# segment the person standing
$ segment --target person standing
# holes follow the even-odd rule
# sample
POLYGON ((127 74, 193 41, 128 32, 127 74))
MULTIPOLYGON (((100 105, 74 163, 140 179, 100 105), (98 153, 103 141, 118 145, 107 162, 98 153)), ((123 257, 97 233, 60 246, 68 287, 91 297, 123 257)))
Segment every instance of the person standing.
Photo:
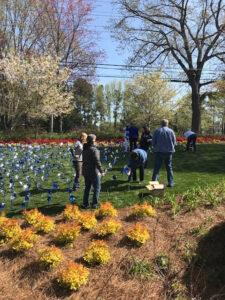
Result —
POLYGON ((135 149, 131 152, 130 159, 128 165, 129 170, 128 173, 128 181, 130 181, 132 176, 134 182, 135 180, 136 182, 136 169, 139 168, 140 172, 140 181, 141 183, 144 179, 144 167, 147 160, 147 153, 145 150, 139 149, 135 149))
POLYGON ((129 138, 130 148, 130 152, 132 152, 132 150, 137 148, 138 131, 138 129, 132 122, 131 125, 129 128, 129 138))
POLYGON ((142 133, 140 141, 140 149, 142 149, 146 151, 147 152, 149 148, 152 143, 152 135, 150 134, 150 130, 147 126, 143 126, 142 131, 142 133))
POLYGON ((196 152, 196 144, 197 136, 195 132, 191 131, 187 131, 183 133, 185 134, 183 135, 187 138, 187 142, 185 151, 188 151, 190 147, 191 143, 194 149, 194 152, 196 152))
POLYGON ((124 140, 124 144, 125 152, 129 151, 128 150, 129 142, 129 126, 126 126, 126 127, 122 129, 125 131, 124 140))
POLYGON ((175 147, 176 139, 174 131, 168 127, 169 123, 169 121, 165 119, 163 120, 162 121, 162 127, 155 130, 152 140, 152 144, 154 148, 155 154, 155 161, 153 174, 152 179, 154 181, 158 181, 159 171, 162 163, 164 160, 167 172, 168 187, 173 187, 174 183, 174 180, 172 168, 172 155, 175 151, 175 147))
POLYGON ((101 183, 100 182, 102 177, 105 175, 102 168, 100 160, 100 153, 96 146, 94 144, 96 140, 96 136, 93 134, 89 134, 87 137, 87 143, 84 145, 83 150, 83 169, 82 167, 83 174, 85 181, 85 187, 83 199, 83 208, 86 209, 89 207, 89 196, 91 188, 92 185, 94 187, 92 206, 93 209, 96 209, 98 205, 98 200, 100 192, 101 187, 101 183))
POLYGON ((82 159, 83 144, 86 143, 87 135, 85 132, 82 132, 80 138, 74 143, 72 148, 70 150, 72 154, 73 159, 73 163, 75 170, 76 173, 73 190, 75 190, 79 188, 80 184, 80 180, 82 173, 82 167, 83 157, 82 159))

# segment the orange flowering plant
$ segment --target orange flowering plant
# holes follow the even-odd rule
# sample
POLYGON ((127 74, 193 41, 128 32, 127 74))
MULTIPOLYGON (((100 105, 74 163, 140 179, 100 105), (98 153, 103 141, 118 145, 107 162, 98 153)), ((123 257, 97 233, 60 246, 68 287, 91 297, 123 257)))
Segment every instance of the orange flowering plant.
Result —
POLYGON ((59 284, 65 287, 75 291, 82 285, 86 284, 89 273, 88 269, 83 266, 83 265, 79 263, 75 263, 74 261, 67 261, 66 266, 58 272, 57 280, 59 284))
POLYGON ((142 226, 140 223, 136 223, 128 232, 127 237, 132 241, 138 245, 144 244, 149 238, 150 237, 149 234, 148 230, 146 226, 142 226))
POLYGON ((38 222, 33 225, 33 230, 36 232, 48 233, 54 230, 55 228, 55 224, 54 220, 47 216, 42 215, 39 219, 38 222))
POLYGON ((38 251, 38 260, 42 267, 50 269, 53 269, 57 267, 61 262, 63 258, 62 259, 62 254, 60 250, 53 245, 51 247, 43 248, 38 251))
POLYGON ((91 242, 89 246, 86 250, 83 259, 91 265, 95 265, 106 264, 110 259, 110 254, 108 250, 108 246, 105 241, 99 240, 95 240, 91 242))
POLYGON ((88 230, 93 228, 96 227, 97 221, 95 217, 95 212, 88 211, 86 212, 82 212, 78 220, 78 224, 81 225, 83 229, 87 229, 88 230))
POLYGON ((120 222, 115 220, 111 218, 106 220, 105 220, 100 224, 99 225, 97 229, 97 234, 100 236, 104 236, 115 233, 119 230, 122 226, 120 222))
POLYGON ((79 210, 78 206, 74 205, 68 204, 64 210, 63 215, 64 219, 69 220, 75 220, 75 221, 80 217, 81 213, 79 210))
POLYGON ((96 216, 99 218, 112 217, 116 217, 117 215, 117 211, 114 207, 110 202, 105 202, 107 203, 102 203, 101 202, 100 207, 96 212, 96 216))
POLYGON ((132 208, 132 212, 131 214, 136 217, 144 217, 151 216, 155 217, 156 216, 156 212, 155 211, 152 207, 153 206, 149 205, 145 200, 143 203, 144 204, 138 205, 139 204, 134 204, 132 208))
POLYGON ((19 224, 18 225, 18 220, 14 219, 9 219, 5 218, 5 220, 1 223, 0 230, 0 236, 7 240, 8 240, 20 233, 22 230, 19 224))
POLYGON ((36 241, 38 240, 39 236, 34 233, 31 228, 27 228, 27 229, 22 231, 15 236, 15 237, 11 239, 9 244, 9 248, 17 252, 21 252, 29 249, 33 247, 36 241))
POLYGON ((56 230, 55 237, 56 241, 62 244, 66 244, 70 243, 75 240, 78 236, 80 232, 81 227, 79 225, 68 222, 69 223, 60 223, 56 230))
POLYGON ((29 211, 25 209, 24 211, 23 209, 22 215, 23 213, 23 218, 26 222, 27 224, 31 225, 37 223, 40 217, 41 217, 44 215, 40 212, 39 212, 37 208, 36 208, 29 210, 29 211))

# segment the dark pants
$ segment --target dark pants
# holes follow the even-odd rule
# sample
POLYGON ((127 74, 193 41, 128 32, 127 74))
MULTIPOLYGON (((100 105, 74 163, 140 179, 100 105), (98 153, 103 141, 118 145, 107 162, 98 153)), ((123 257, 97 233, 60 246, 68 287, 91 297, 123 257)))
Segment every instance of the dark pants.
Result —
POLYGON ((137 138, 129 138, 130 148, 130 152, 132 152, 132 150, 137 148, 137 138))
POLYGON ((89 206, 89 196, 91 188, 92 185, 94 189, 93 195, 93 199, 92 206, 96 205, 98 204, 98 200, 101 188, 100 177, 101 179, 101 177, 97 175, 93 177, 84 177, 85 181, 85 187, 83 199, 83 205, 85 206, 89 206))
POLYGON ((193 134, 189 136, 187 140, 186 151, 188 151, 190 147, 191 143, 193 145, 194 151, 195 153, 196 151, 196 145, 197 135, 195 134, 193 134))
POLYGON ((158 179, 159 171, 162 163, 164 160, 166 168, 167 172, 167 178, 169 186, 173 186, 174 184, 173 174, 172 167, 172 153, 168 152, 156 152, 155 155, 156 153, 154 168, 152 179, 153 181, 157 181, 158 179))
POLYGON ((82 161, 73 161, 74 166, 76 174, 75 178, 75 182, 78 183, 78 186, 80 182, 80 178, 82 174, 82 161))
POLYGON ((140 172, 140 181, 143 181, 144 179, 144 164, 140 164, 142 165, 137 166, 137 168, 131 170, 131 176, 128 178, 128 181, 130 181, 132 175, 132 177, 135 182, 137 178, 136 171, 138 168, 140 172))

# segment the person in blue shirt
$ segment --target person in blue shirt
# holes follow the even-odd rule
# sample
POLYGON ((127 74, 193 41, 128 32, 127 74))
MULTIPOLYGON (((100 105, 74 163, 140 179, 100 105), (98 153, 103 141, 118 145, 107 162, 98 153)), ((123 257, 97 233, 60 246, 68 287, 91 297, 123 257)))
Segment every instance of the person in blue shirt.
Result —
POLYGON ((135 126, 134 125, 132 122, 131 125, 128 130, 129 130, 129 138, 130 148, 130 152, 132 152, 132 150, 137 148, 138 132, 138 128, 135 126))
POLYGON ((128 173, 128 181, 130 181, 132 176, 134 182, 135 180, 136 182, 136 169, 139 168, 140 172, 140 181, 141 183, 144 179, 144 167, 147 160, 147 152, 141 149, 135 149, 131 152, 130 159, 128 165, 129 170, 128 173))
POLYGON ((155 130, 152 140, 152 144, 154 148, 155 154, 155 161, 153 174, 152 179, 154 181, 158 181, 159 171, 162 163, 164 160, 167 172, 168 187, 173 187, 174 183, 174 180, 172 168, 172 155, 175 151, 175 147, 176 139, 174 131, 172 129, 168 128, 169 121, 165 119, 163 120, 162 121, 162 127, 155 130))

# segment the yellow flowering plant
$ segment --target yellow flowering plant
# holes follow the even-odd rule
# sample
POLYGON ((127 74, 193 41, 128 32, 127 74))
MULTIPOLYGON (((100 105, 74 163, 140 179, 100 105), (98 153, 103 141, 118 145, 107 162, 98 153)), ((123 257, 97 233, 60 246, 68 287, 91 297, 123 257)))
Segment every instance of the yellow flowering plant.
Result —
POLYGON ((69 204, 70 205, 66 205, 66 209, 65 207, 63 214, 64 219, 69 220, 75 220, 75 221, 80 217, 81 213, 79 210, 78 206, 69 204))
POLYGON ((82 226, 83 229, 87 229, 88 230, 93 228, 96 227, 97 223, 97 221, 95 217, 95 212, 88 211, 86 212, 82 212, 78 220, 78 224, 82 226))
POLYGON ((110 259, 110 254, 108 250, 108 246, 105 241, 99 240, 95 240, 91 242, 89 246, 86 250, 83 259, 91 265, 97 265, 106 264, 110 259))
POLYGON ((149 205, 145 200, 143 203, 144 204, 138 205, 139 204, 134 204, 132 208, 132 212, 131 214, 136 217, 138 218, 139 217, 145 217, 150 216, 154 217, 156 216, 156 212, 155 211, 152 207, 153 206, 149 205))
POLYGON ((111 218, 106 220, 105 220, 100 224, 99 225, 97 229, 97 234, 100 236, 104 236, 115 233, 119 230, 122 226, 120 222, 115 220, 111 218))
POLYGON ((117 215, 117 211, 114 207, 110 202, 105 202, 107 203, 102 203, 101 202, 100 207, 96 212, 96 217, 100 218, 111 217, 116 217, 117 215))
POLYGON ((61 244, 66 244, 70 243, 75 240, 78 236, 80 232, 81 227, 79 225, 68 222, 69 223, 60 223, 56 230, 55 237, 56 241, 61 244))
POLYGON ((38 253, 38 260, 42 267, 49 269, 53 269, 55 268, 61 263, 63 259, 61 251, 53 245, 50 247, 44 248, 39 250, 38 253))
POLYGON ((83 265, 79 263, 75 263, 74 261, 67 261, 66 266, 60 270, 59 270, 57 278, 58 283, 62 286, 74 291, 75 291, 82 285, 86 284, 89 273, 88 269, 83 266, 83 265))
POLYGON ((27 229, 22 231, 15 236, 15 237, 10 240, 9 244, 9 248, 17 252, 22 252, 29 249, 33 247, 36 241, 38 240, 39 236, 34 233, 31 228, 27 228, 27 229))
POLYGON ((130 240, 138 245, 144 244, 149 238, 150 237, 149 234, 148 230, 146 226, 142 226, 140 223, 136 223, 133 227, 129 229, 127 236, 130 240))
POLYGON ((29 211, 25 209, 22 213, 23 214, 23 218, 27 224, 32 225, 38 222, 40 217, 41 217, 44 215, 40 212, 39 212, 37 208, 36 208, 29 210, 29 211))
POLYGON ((55 228, 55 224, 54 220, 47 216, 42 215, 39 219, 38 222, 33 225, 33 229, 35 232, 48 233, 54 230, 55 228))
POLYGON ((18 220, 12 219, 7 219, 7 218, 1 223, 0 230, 0 236, 7 240, 8 240, 20 233, 22 230, 19 224, 18 225, 18 220))

